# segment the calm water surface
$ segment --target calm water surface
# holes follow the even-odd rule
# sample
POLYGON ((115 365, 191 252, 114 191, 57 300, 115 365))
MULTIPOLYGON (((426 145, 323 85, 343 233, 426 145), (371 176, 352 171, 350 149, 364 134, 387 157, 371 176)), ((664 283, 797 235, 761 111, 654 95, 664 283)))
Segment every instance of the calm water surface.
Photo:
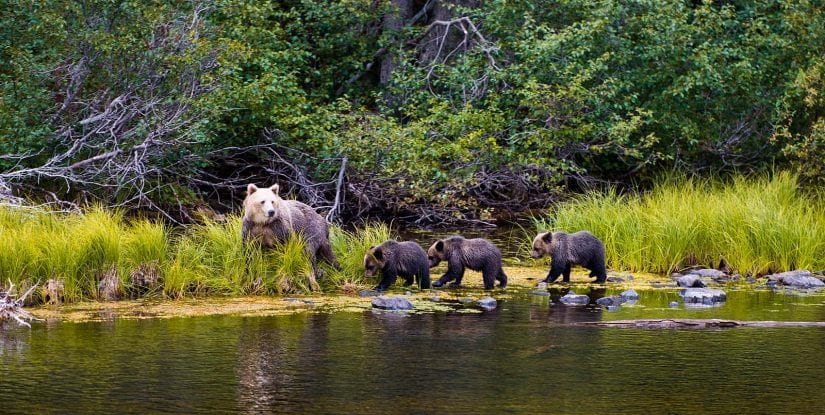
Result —
MULTIPOLYGON (((346 312, 246 318, 228 316, 74 324, 70 323, 36 324, 31 330, 15 328, 0 334, 0 414, 70 413, 344 413, 395 414, 606 413, 823 413, 823 368, 825 364, 825 329, 812 328, 687 330, 644 330, 569 326, 573 322, 652 317, 693 318, 724 318, 825 321, 825 296, 763 291, 729 292, 729 303, 711 309, 669 309, 666 304, 678 294, 674 292, 642 292, 641 302, 614 312, 556 305, 553 298, 517 295, 487 313, 440 312, 414 315, 385 312, 346 312)), ((574 291, 598 296, 611 293, 576 287, 574 291)))

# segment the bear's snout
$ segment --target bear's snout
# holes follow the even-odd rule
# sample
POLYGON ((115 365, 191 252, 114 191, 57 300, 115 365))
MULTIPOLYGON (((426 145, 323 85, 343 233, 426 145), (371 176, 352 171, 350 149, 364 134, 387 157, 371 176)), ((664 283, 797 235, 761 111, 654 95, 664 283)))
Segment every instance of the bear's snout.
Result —
POLYGON ((538 259, 542 256, 540 252, 537 250, 532 250, 531 253, 531 257, 534 259, 538 259))
POLYGON ((274 210, 270 210, 266 212, 268 217, 273 217, 275 215, 275 211, 274 210))

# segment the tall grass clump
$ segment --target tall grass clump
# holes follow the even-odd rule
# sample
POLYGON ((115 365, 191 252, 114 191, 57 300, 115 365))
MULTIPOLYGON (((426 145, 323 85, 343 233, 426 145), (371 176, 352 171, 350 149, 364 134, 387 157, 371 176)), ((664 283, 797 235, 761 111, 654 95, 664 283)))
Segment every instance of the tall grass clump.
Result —
POLYGON ((340 266, 340 270, 327 269, 327 285, 347 291, 352 290, 359 286, 373 283, 373 281, 367 281, 363 266, 364 256, 370 247, 378 245, 391 238, 390 227, 382 223, 367 223, 362 228, 358 228, 348 231, 336 226, 332 227, 330 237, 331 246, 340 266))
POLYGON ((117 272, 118 264, 125 260, 124 240, 130 233, 129 226, 124 222, 122 212, 108 211, 98 207, 92 208, 78 214, 70 214, 15 207, 2 207, 0 213, 0 241, 3 247, 0 251, 0 276, 10 279, 21 287, 52 279, 61 280, 64 285, 63 297, 68 301, 96 298, 99 281, 106 273, 117 272))
MULTIPOLYGON (((210 221, 182 228, 172 228, 160 222, 143 219, 127 220, 121 212, 92 207, 82 212, 66 213, 20 207, 0 207, 0 281, 10 280, 17 286, 23 288, 52 279, 63 281, 63 297, 67 302, 97 299, 101 281, 115 278, 119 283, 118 293, 142 296, 153 295, 175 298, 203 295, 226 295, 307 293, 320 288, 311 286, 312 266, 301 235, 296 235, 270 249, 262 249, 256 244, 245 244, 241 238, 242 217, 232 214, 223 222, 210 221)), ((326 289, 354 289, 364 284, 363 257, 368 248, 390 238, 390 229, 384 224, 371 224, 349 232, 334 226, 330 232, 333 250, 341 264, 340 270, 322 264, 322 272, 316 279, 326 289)))
POLYGON ((233 215, 224 222, 208 221, 202 224, 192 226, 176 239, 170 263, 164 270, 164 293, 170 297, 177 298, 189 295, 217 294, 225 295, 306 293, 310 291, 311 262, 305 250, 303 237, 296 235, 270 249, 263 249, 255 244, 245 244, 241 237, 242 217, 233 215))
POLYGON ((718 266, 722 260, 735 272, 757 274, 796 269, 825 270, 825 201, 821 194, 812 195, 803 193, 798 187, 797 176, 789 173, 778 173, 771 176, 756 178, 737 177, 728 181, 701 179, 676 176, 663 178, 647 194, 621 195, 614 190, 588 193, 558 206, 551 211, 549 217, 535 220, 537 230, 590 231, 605 242, 607 261, 611 268, 634 271, 668 272, 691 266, 718 266))

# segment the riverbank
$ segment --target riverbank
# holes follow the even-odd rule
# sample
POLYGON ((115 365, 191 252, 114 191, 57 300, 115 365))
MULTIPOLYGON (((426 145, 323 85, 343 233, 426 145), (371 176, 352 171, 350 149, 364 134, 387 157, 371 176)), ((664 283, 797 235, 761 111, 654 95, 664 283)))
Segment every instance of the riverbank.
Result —
MULTIPOLYGON (((372 308, 371 303, 374 293, 366 291, 361 293, 315 294, 295 296, 198 296, 170 299, 148 297, 134 300, 106 301, 84 301, 59 305, 42 305, 28 309, 32 315, 47 322, 69 322, 110 321, 118 319, 135 319, 189 317, 217 315, 252 316, 271 316, 310 312, 358 312, 372 308)), ((457 289, 410 290, 409 299, 415 303, 419 311, 447 311, 455 309, 452 305, 466 298, 477 299, 490 296, 500 300, 532 290, 546 276, 547 268, 526 266, 504 266, 508 279, 508 289, 482 290, 481 273, 468 271, 464 279, 464 287, 457 289)), ((669 278, 654 274, 634 273, 631 280, 628 273, 609 273, 612 278, 622 278, 621 282, 600 285, 590 284, 594 279, 588 277, 585 269, 572 272, 570 286, 575 290, 586 290, 592 287, 618 287, 637 290, 654 289, 653 285, 659 282, 670 282, 669 278)), ((408 291, 398 283, 385 295, 405 295, 408 291)), ((439 276, 443 266, 435 269, 434 276, 439 276)), ((468 307, 467 312, 479 312, 468 307)))

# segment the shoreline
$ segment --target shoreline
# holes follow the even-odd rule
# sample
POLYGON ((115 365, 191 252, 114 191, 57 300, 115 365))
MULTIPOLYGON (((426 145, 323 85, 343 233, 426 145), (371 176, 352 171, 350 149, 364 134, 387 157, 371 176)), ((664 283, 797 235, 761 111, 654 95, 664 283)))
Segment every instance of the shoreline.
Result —
MULTIPOLYGON (((75 323, 109 321, 121 319, 144 319, 228 315, 243 317, 285 315, 306 312, 320 312, 363 311, 371 308, 372 296, 361 296, 357 293, 320 293, 307 295, 273 296, 208 296, 179 299, 150 298, 132 299, 105 302, 87 301, 57 305, 43 305, 27 308, 32 315, 47 322, 71 322, 75 323)), ((508 276, 508 286, 506 290, 497 289, 486 291, 482 289, 480 273, 468 270, 461 289, 406 290, 399 282, 382 295, 404 295, 408 290, 413 293, 408 297, 418 304, 428 304, 420 311, 453 310, 448 304, 467 297, 476 298, 488 297, 506 299, 516 292, 533 289, 539 281, 546 276, 547 268, 523 266, 503 266, 508 276), (437 295, 439 302, 431 301, 437 295)), ((617 283, 608 283, 607 286, 620 286, 624 288, 655 289, 649 285, 656 281, 666 281, 666 277, 655 274, 633 274, 634 280, 617 283)), ((587 270, 581 269, 571 273, 571 287, 593 285, 601 287, 606 286, 591 284, 592 278, 587 277, 587 270)), ((610 276, 621 276, 629 273, 610 272, 610 276)))
MULTIPOLYGON (((47 324, 57 322, 79 323, 111 321, 123 319, 134 320, 228 315, 241 317, 285 315, 304 313, 358 312, 370 309, 373 296, 362 296, 357 293, 306 294, 279 297, 262 295, 252 296, 209 296, 178 299, 148 298, 102 302, 88 301, 58 305, 42 305, 26 309, 34 316, 47 324)), ((547 275, 546 267, 517 266, 503 266, 508 276, 507 288, 488 291, 481 289, 481 273, 468 270, 461 289, 406 290, 399 282, 382 295, 404 295, 409 291, 409 299, 417 304, 419 311, 455 310, 452 305, 464 298, 492 297, 498 299, 506 299, 514 294, 534 289, 537 283, 547 275), (432 301, 433 297, 438 297, 439 301, 432 301)), ((591 284, 592 278, 587 277, 587 270, 580 269, 572 273, 570 287, 599 287, 612 286, 627 289, 658 289, 651 286, 652 282, 670 280, 661 275, 633 273, 633 280, 603 285, 591 284)), ((625 276, 630 273, 610 272, 611 276, 625 276)), ((479 312, 469 308, 466 312, 479 312)), ((553 287, 564 287, 554 283, 553 287)))

